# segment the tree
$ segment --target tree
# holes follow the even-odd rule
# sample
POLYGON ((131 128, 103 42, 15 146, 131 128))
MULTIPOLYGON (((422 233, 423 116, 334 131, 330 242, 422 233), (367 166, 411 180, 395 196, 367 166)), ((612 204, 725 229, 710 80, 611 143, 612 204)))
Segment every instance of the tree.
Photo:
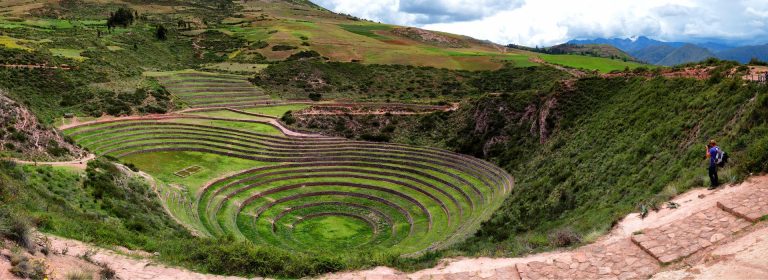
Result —
POLYGON ((107 27, 121 26, 126 27, 132 24, 135 20, 134 13, 130 9, 124 8, 119 8, 116 12, 112 13, 110 17, 107 21, 107 27))
POLYGON ((748 65, 759 66, 768 66, 768 62, 762 61, 759 59, 755 57, 753 57, 748 63, 748 65))
POLYGON ((318 93, 310 93, 308 96, 310 100, 315 101, 320 101, 322 98, 322 94, 318 93))
POLYGON ((155 33, 155 37, 160 40, 166 40, 167 38, 167 29, 162 25, 158 25, 155 33))

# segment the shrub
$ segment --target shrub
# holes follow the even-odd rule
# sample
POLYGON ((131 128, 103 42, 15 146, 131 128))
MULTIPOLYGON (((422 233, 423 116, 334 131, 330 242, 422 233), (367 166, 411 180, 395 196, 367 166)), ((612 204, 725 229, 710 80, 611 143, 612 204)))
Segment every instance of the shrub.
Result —
POLYGON ((168 30, 162 25, 158 25, 156 30, 155 33, 155 38, 157 38, 159 40, 167 40, 167 34, 168 30))
POLYGON ((298 60, 312 58, 320 57, 319 53, 313 50, 309 50, 307 51, 303 51, 293 54, 289 57, 288 56, 287 60, 298 60))
POLYGON ((93 279, 91 273, 90 273, 86 271, 79 271, 75 272, 71 272, 67 273, 66 278, 68 280, 91 280, 93 279))
POLYGON ((116 271, 107 265, 102 263, 103 264, 99 264, 100 267, 99 274, 101 280, 109 280, 116 279, 116 271))
POLYGON ((309 99, 313 101, 320 101, 322 98, 322 94, 320 93, 310 93, 308 96, 309 99))
POLYGON ((251 48, 258 49, 262 49, 268 47, 269 45, 270 44, 265 41, 263 41, 259 40, 251 45, 251 48))
POLYGON ((748 63, 748 65, 761 66, 768 66, 768 62, 764 61, 761 60, 755 57, 753 57, 748 63))
POLYGON ((10 270, 11 273, 21 278, 37 280, 47 279, 47 268, 44 260, 40 259, 34 259, 30 260, 27 256, 25 256, 18 253, 11 256, 11 263, 12 267, 10 270))
POLYGON ((556 247, 565 247, 577 244, 581 242, 581 238, 577 233, 572 230, 568 229, 558 229, 548 235, 548 239, 551 246, 556 247))
POLYGON ((286 45, 276 45, 272 47, 272 51, 287 51, 297 49, 297 47, 296 46, 286 45))
POLYGON ((34 243, 32 239, 31 227, 29 220, 29 218, 15 210, 13 210, 7 207, 2 207, 0 210, 0 235, 15 242, 19 245, 31 251, 34 249, 34 243))
POLYGON ((360 137, 361 140, 376 142, 389 142, 390 140, 390 136, 382 134, 375 135, 367 134, 362 134, 360 137))
POLYGON ((285 124, 290 125, 291 125, 297 122, 294 116, 293 115, 291 110, 285 112, 281 119, 285 124))
POLYGON ((110 17, 107 21, 107 24, 109 27, 120 26, 126 27, 130 25, 134 22, 134 14, 131 9, 123 8, 119 8, 116 12, 112 13, 110 17))

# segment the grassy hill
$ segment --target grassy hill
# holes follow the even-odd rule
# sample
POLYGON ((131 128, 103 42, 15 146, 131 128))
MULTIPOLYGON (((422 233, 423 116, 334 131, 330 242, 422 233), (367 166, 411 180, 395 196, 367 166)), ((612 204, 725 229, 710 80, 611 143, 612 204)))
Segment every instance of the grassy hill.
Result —
POLYGON ((347 62, 354 61, 369 64, 402 64, 466 70, 488 70, 497 69, 508 63, 523 67, 537 65, 529 60, 533 53, 522 50, 513 49, 463 36, 414 28, 375 23, 350 16, 332 13, 307 1, 178 1, 130 2, 119 4, 104 1, 86 0, 80 6, 73 1, 31 1, 16 0, 3 2, 0 16, 0 27, 8 33, 0 42, 3 46, 28 50, 47 50, 56 55, 82 61, 89 58, 86 50, 108 50, 118 53, 129 53, 133 43, 117 41, 112 37, 138 28, 151 32, 158 23, 170 29, 171 38, 195 42, 194 54, 217 63, 227 61, 252 64, 267 63, 283 60, 298 52, 311 50, 332 61, 347 62), (119 7, 127 7, 138 13, 139 17, 132 28, 119 29, 102 38, 100 45, 85 44, 72 40, 63 43, 53 38, 77 30, 87 31, 81 40, 90 41, 97 29, 104 29, 105 18, 119 7))
POLYGON ((374 138, 409 144, 435 146, 487 159, 503 167, 516 177, 516 186, 499 211, 483 225, 475 237, 445 253, 508 256, 561 246, 556 236, 563 236, 569 242, 590 241, 607 231, 615 221, 630 212, 659 207, 673 196, 695 187, 706 187, 708 183, 703 157, 705 144, 710 139, 717 139, 721 147, 731 155, 731 165, 719 171, 721 180, 734 183, 754 172, 766 172, 766 143, 768 88, 754 84, 746 84, 738 78, 701 80, 685 78, 587 78, 551 87, 479 97, 462 105, 458 111, 411 116, 316 116, 293 113, 298 128, 322 131, 327 134, 357 138, 374 138))
POLYGON ((552 53, 572 54, 617 59, 628 60, 632 61, 635 58, 625 52, 609 44, 584 44, 580 45, 567 43, 565 44, 556 45, 546 49, 552 53))
POLYGON ((690 44, 685 45, 676 49, 668 54, 662 59, 656 62, 656 64, 670 66, 693 62, 699 62, 716 56, 707 49, 690 44))

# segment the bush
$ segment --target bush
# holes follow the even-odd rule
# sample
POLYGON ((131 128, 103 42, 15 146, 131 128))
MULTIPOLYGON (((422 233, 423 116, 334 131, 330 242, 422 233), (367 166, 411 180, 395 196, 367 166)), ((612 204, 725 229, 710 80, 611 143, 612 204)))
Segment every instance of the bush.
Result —
POLYGON ((276 45, 272 47, 272 51, 287 51, 296 49, 299 47, 288 45, 276 45))
POLYGON ((120 26, 126 27, 130 25, 134 22, 134 14, 132 10, 125 8, 119 8, 116 12, 112 13, 110 17, 108 18, 107 23, 108 27, 114 27, 119 25, 120 26))
POLYGON ((47 279, 47 274, 46 276, 47 268, 45 262, 41 259, 33 259, 31 260, 27 257, 23 255, 19 254, 14 254, 11 258, 11 263, 12 267, 10 270, 10 272, 18 277, 28 279, 38 280, 47 279))
POLYGON ((107 265, 105 264, 100 264, 99 267, 100 265, 99 275, 101 280, 108 280, 117 279, 116 276, 116 271, 107 265))
POLYGON ((167 40, 167 34, 168 30, 162 25, 158 25, 156 30, 155 33, 155 38, 157 38, 159 40, 167 40))
POLYGON ((581 242, 581 237, 577 233, 572 230, 568 229, 560 229, 553 232, 548 235, 548 240, 551 246, 556 247, 565 247, 577 244, 581 242))
POLYGON ((367 134, 362 134, 360 137, 361 141, 362 140, 374 142, 389 142, 391 138, 390 136, 382 134, 375 135, 367 134))
POLYGON ((322 98, 322 94, 320 93, 310 93, 308 96, 309 99, 313 101, 320 101, 322 98))
POLYGON ((291 125, 297 122, 291 111, 290 110, 285 112, 281 119, 285 124, 290 125, 291 125))
POLYGON ((263 41, 259 40, 251 45, 250 47, 254 49, 262 49, 268 47, 269 45, 270 44, 265 41, 263 41))
POLYGON ((303 51, 293 54, 289 57, 288 56, 287 60, 298 60, 312 58, 320 57, 319 53, 313 50, 309 50, 307 51, 303 51))
POLYGON ((0 236, 4 237, 15 242, 19 245, 31 251, 34 249, 34 243, 32 239, 32 227, 29 221, 30 219, 16 210, 13 210, 7 207, 2 207, 0 210, 0 236))
POLYGON ((768 66, 768 62, 762 61, 759 59, 755 57, 753 57, 748 63, 748 65, 759 66, 768 66))

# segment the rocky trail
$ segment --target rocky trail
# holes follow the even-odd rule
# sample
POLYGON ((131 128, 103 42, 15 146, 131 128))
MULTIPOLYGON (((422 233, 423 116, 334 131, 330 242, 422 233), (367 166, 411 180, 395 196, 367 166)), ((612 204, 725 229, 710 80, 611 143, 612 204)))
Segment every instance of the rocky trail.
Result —
POLYGON ((88 154, 87 156, 82 158, 70 161, 53 162, 35 161, 27 161, 14 159, 10 159, 13 161, 20 164, 35 165, 60 166, 58 167, 69 167, 82 170, 85 170, 89 161, 93 160, 96 156, 93 154, 88 154))

